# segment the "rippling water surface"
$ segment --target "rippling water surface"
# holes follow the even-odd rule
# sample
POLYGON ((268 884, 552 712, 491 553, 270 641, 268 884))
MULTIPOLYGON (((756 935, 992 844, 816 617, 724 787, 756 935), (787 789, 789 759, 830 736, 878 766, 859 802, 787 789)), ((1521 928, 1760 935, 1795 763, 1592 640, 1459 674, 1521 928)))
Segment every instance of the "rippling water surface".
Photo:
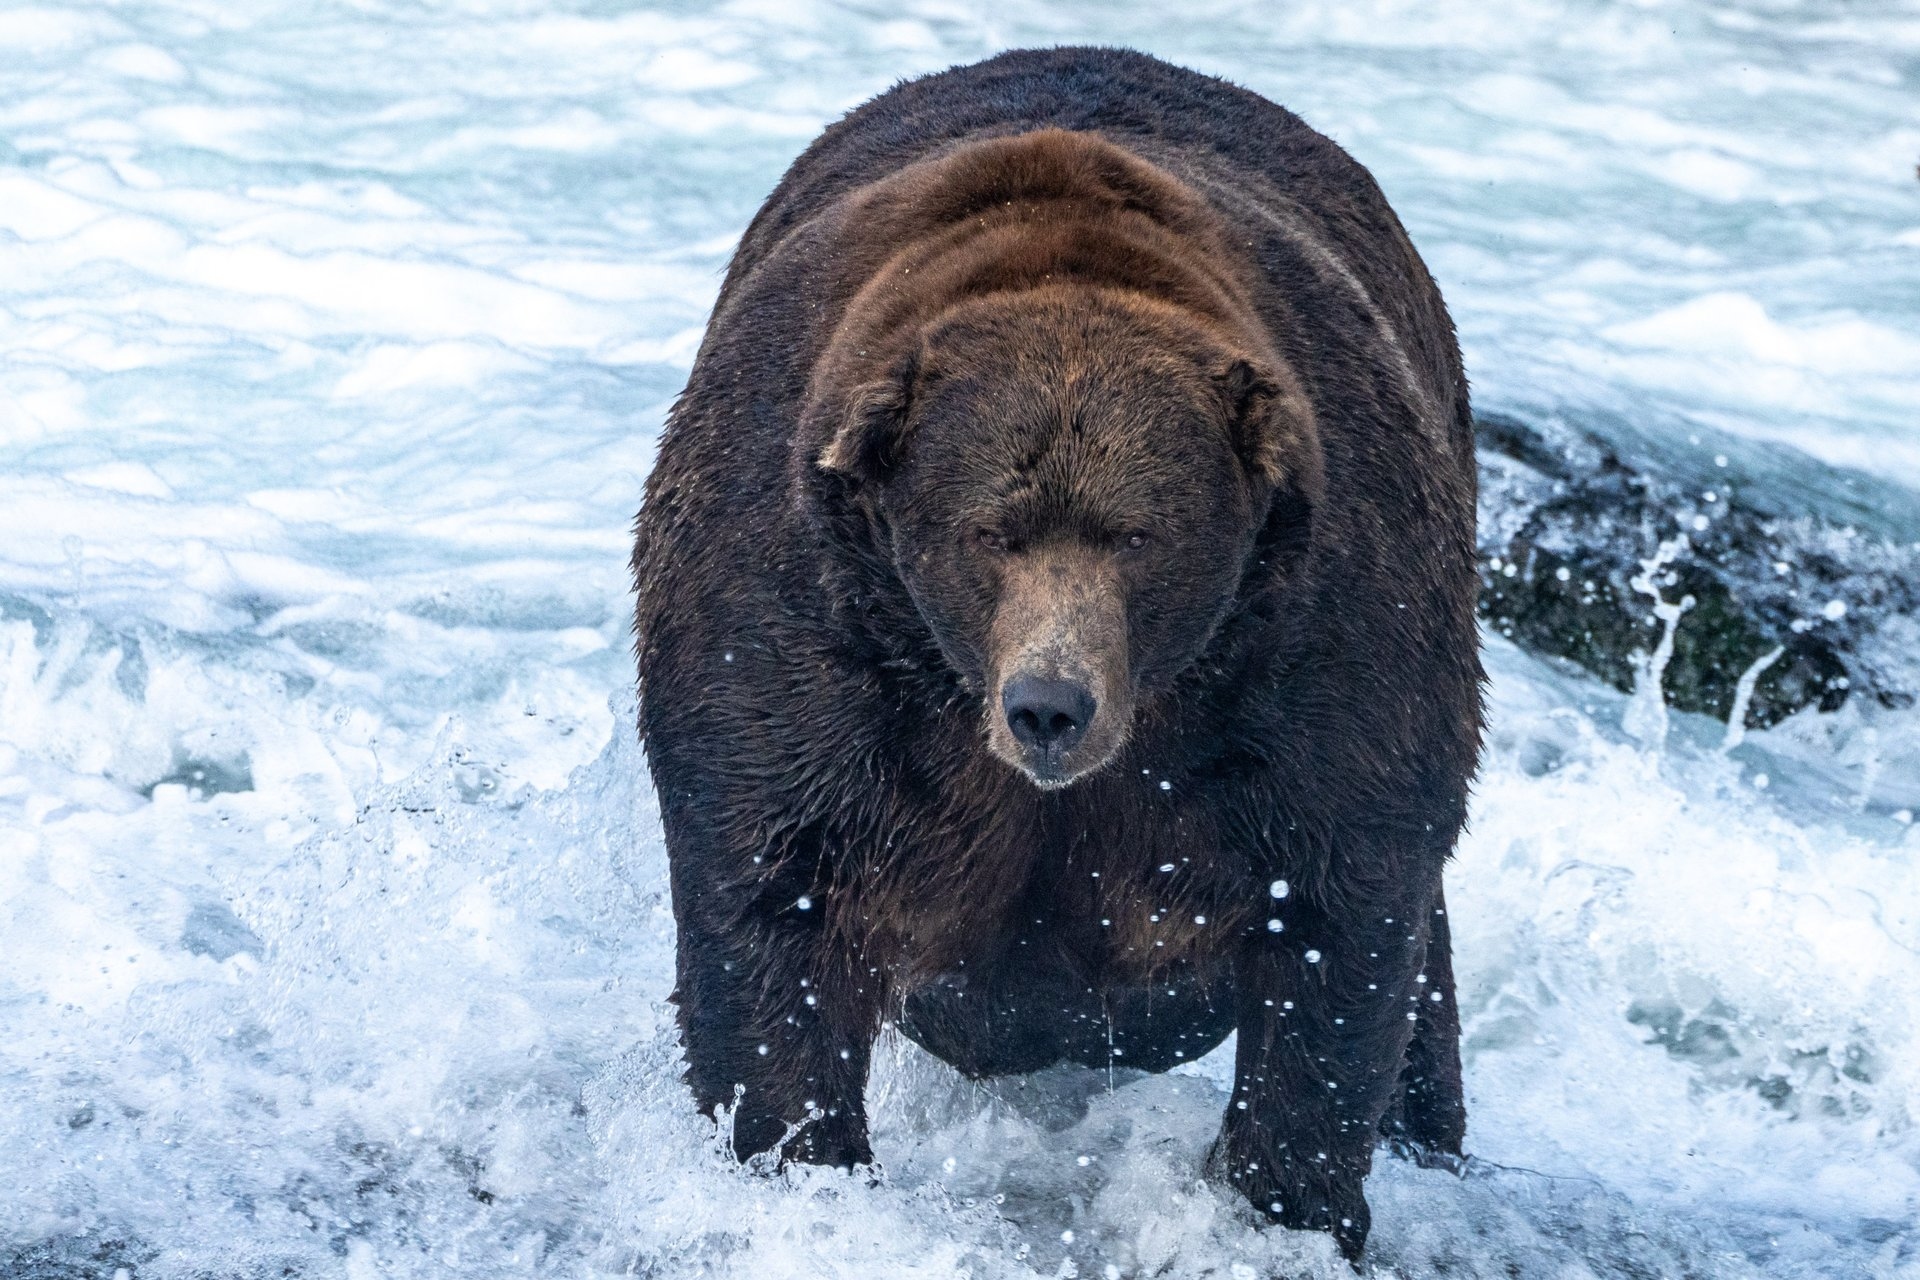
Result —
MULTIPOLYGON (((129 4, 0 9, 0 1159, 0 1274, 24 1276, 1168 1275, 1345 1274, 1324 1240, 1261 1232, 1197 1171, 1222 1103, 1223 1061, 1155 1080, 1058 1073, 978 1089, 903 1046, 886 1051, 874 1085, 880 1186, 824 1175, 752 1180, 733 1170, 677 1082, 664 854, 630 719, 625 530, 734 238, 789 160, 829 119, 897 79, 1025 43, 1129 43, 1240 81, 1296 109, 1373 168, 1445 288, 1482 408, 1593 424, 1660 465, 1712 467, 1859 521, 1861 536, 1920 542, 1920 10, 1909 4, 1365 4, 871 5, 129 4)), ((1371 1183, 1381 1275, 1920 1275, 1920 729, 1913 713, 1853 701, 1723 747, 1722 725, 1649 711, 1492 640, 1493 743, 1449 898, 1454 902, 1477 1173, 1463 1181, 1384 1160, 1371 1183)))

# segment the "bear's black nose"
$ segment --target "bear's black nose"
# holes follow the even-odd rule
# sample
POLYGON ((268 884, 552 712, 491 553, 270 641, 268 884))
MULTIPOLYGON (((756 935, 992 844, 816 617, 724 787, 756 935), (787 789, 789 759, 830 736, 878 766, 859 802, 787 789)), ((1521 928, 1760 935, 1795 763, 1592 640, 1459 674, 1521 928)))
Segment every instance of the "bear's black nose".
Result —
POLYGON ((1003 695, 1003 710, 1013 737, 1028 750, 1050 754, 1067 752, 1080 740, 1093 719, 1097 704, 1090 691, 1083 685, 1072 681, 1019 675, 1006 685, 1003 695))

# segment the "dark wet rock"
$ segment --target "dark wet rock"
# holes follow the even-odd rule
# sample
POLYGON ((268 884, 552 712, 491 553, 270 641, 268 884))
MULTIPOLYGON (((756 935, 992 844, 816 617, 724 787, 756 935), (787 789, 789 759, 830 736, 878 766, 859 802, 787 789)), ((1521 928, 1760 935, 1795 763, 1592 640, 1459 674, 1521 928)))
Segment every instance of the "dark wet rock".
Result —
POLYGON ((1492 628, 1532 652, 1570 661, 1626 692, 1662 635, 1655 604, 1685 605, 1661 684, 1669 706, 1722 719, 1731 715, 1741 677, 1769 654, 1779 653, 1757 676, 1744 720, 1749 727, 1768 727, 1809 704, 1831 712, 1859 693, 1893 707, 1913 704, 1913 680, 1888 632, 1911 624, 1920 602, 1920 549, 1830 512, 1835 505, 1776 481, 1752 482, 1723 455, 1687 474, 1627 459, 1597 432, 1554 422, 1542 425, 1490 414, 1479 421, 1481 615, 1492 628))

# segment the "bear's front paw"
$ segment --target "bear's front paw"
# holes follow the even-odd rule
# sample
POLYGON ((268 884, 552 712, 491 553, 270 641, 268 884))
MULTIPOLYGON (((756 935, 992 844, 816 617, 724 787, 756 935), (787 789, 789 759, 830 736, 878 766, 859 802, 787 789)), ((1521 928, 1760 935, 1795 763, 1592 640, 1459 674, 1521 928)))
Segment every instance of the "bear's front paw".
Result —
POLYGON ((1370 1228, 1370 1212, 1362 1191, 1363 1173, 1342 1169, 1333 1155, 1316 1152, 1302 1160, 1286 1149, 1257 1152, 1245 1150, 1232 1134, 1225 1134, 1209 1156, 1210 1171, 1240 1191, 1270 1221, 1293 1230, 1313 1230, 1331 1233, 1349 1263, 1359 1264, 1370 1228))
POLYGON ((743 1163, 763 1153, 775 1152, 779 1163, 794 1162, 849 1170, 874 1163, 865 1124, 841 1115, 814 1115, 796 1125, 768 1112, 736 1112, 733 1123, 733 1151, 743 1163))
POLYGON ((783 1156, 789 1160, 850 1171, 857 1167, 873 1165, 874 1159, 864 1125, 848 1123, 838 1117, 818 1116, 804 1124, 782 1147, 783 1156))

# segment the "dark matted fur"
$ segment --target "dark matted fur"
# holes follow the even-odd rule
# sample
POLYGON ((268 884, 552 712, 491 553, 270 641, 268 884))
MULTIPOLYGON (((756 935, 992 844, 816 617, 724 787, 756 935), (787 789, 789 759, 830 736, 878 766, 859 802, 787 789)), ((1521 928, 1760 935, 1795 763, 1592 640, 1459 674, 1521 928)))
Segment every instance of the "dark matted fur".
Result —
POLYGON ((1481 724, 1473 559, 1474 470, 1466 383, 1443 301, 1379 190, 1357 162, 1283 109, 1237 87, 1124 50, 1021 51, 896 87, 830 128, 794 165, 745 233, 648 484, 635 551, 643 731, 662 806, 678 928, 678 1002, 693 1090, 702 1109, 734 1104, 734 1149, 844 1165, 871 1160, 863 1101, 871 1041, 886 1020, 971 1075, 1024 1071, 1063 1059, 1163 1069, 1239 1031, 1235 1085, 1214 1159, 1216 1171, 1279 1223, 1329 1230, 1357 1257, 1370 1221, 1361 1188, 1378 1134, 1457 1154, 1465 1125, 1441 870, 1462 824, 1481 724), (1031 618, 1045 617, 1101 680, 1104 737, 1069 784, 1042 789, 995 739, 999 681, 1031 618))

